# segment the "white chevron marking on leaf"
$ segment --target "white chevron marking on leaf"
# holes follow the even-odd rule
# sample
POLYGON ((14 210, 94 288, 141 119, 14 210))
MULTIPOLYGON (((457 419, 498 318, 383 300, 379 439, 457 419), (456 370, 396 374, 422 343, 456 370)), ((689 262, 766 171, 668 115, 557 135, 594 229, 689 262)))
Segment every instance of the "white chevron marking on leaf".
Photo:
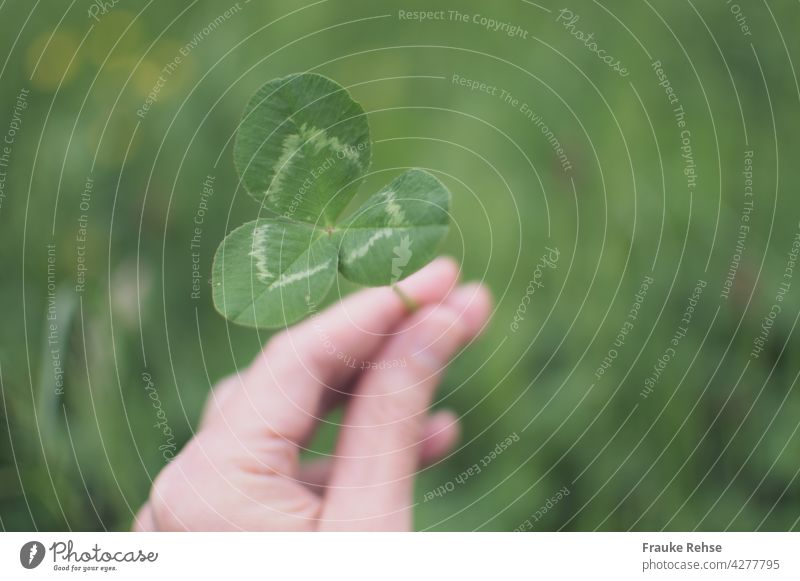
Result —
POLYGON ((330 266, 331 260, 324 261, 325 262, 304 271, 291 274, 283 274, 274 284, 270 285, 272 289, 282 287, 304 279, 307 279, 316 274, 326 269, 330 266))
POLYGON ((405 235, 400 239, 400 244, 394 247, 393 250, 395 256, 392 260, 392 266, 391 270, 392 274, 392 283, 396 282, 401 278, 403 270, 402 270, 409 262, 412 256, 411 245, 411 241, 409 235, 405 235))
POLYGON ((397 227, 405 224, 406 217, 402 207, 396 200, 396 193, 391 190, 387 190, 384 194, 386 210, 389 218, 388 222, 389 226, 397 227))
POLYGON ((251 249, 249 256, 254 259, 257 272, 257 278, 263 283, 268 283, 275 276, 268 270, 267 253, 267 233, 269 226, 267 223, 256 227, 253 231, 251 249))
POLYGON ((344 144, 336 136, 328 136, 325 130, 303 123, 298 132, 285 137, 282 147, 281 154, 273 167, 274 177, 268 189, 268 193, 281 191, 283 187, 283 181, 294 161, 303 156, 302 147, 306 145, 313 146, 315 155, 328 148, 336 159, 345 159, 362 167, 357 149, 344 144))
POLYGON ((351 263, 365 256, 376 242, 382 239, 390 237, 394 231, 390 228, 382 228, 384 229, 376 230, 364 244, 352 251, 345 257, 344 261, 347 263, 351 263))
POLYGON ((314 146, 315 152, 318 154, 325 149, 330 149, 340 157, 359 164, 360 166, 360 159, 357 149, 343 144, 336 136, 328 136, 325 130, 321 130, 315 127, 308 127, 305 123, 301 128, 301 139, 306 142, 314 146))

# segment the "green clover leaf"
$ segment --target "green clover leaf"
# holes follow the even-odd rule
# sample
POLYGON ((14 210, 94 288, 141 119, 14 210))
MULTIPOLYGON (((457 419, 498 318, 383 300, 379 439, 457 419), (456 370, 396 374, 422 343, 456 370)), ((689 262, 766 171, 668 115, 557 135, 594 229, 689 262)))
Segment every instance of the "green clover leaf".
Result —
POLYGON ((234 161, 246 191, 261 205, 263 216, 229 232, 217 250, 212 271, 213 298, 216 309, 231 322, 257 328, 272 328, 288 325, 308 315, 325 297, 339 272, 350 280, 369 287, 392 284, 425 266, 435 255, 436 247, 449 231, 450 192, 438 179, 421 169, 409 169, 372 196, 349 218, 337 224, 337 219, 355 194, 370 165, 371 145, 366 114, 342 86, 321 75, 304 73, 273 80, 261 87, 247 105, 235 138, 234 161))
POLYGON ((425 265, 433 258, 437 244, 446 234, 449 228, 449 215, 450 193, 442 183, 429 173, 418 169, 412 169, 404 173, 367 200, 367 202, 337 229, 339 256, 339 270, 348 279, 366 286, 376 286, 392 284, 425 265))
POLYGON ((308 224, 270 219, 260 219, 244 224, 226 236, 216 253, 212 272, 213 298, 217 309, 230 321, 247 326, 265 328, 287 325, 306 314, 312 307, 322 301, 335 280, 338 262, 337 249, 326 232, 320 233, 308 224))
POLYGON ((368 121, 362 107, 352 99, 345 89, 330 79, 316 74, 297 74, 268 82, 258 90, 248 103, 237 132, 234 150, 234 161, 246 190, 268 210, 294 220, 331 225, 356 193, 359 179, 369 168, 371 153, 368 121))

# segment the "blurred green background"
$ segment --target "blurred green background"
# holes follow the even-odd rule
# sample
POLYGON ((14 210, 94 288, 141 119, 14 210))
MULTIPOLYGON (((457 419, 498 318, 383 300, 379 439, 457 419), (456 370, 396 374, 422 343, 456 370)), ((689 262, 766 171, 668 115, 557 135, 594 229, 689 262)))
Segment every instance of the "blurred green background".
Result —
MULTIPOLYGON (((258 209, 239 187, 232 161, 232 136, 246 100, 265 80, 310 69, 345 84, 370 114, 375 172, 361 192, 371 192, 410 165, 428 168, 454 191, 454 226, 443 250, 461 262, 464 279, 483 279, 495 293, 497 308, 487 332, 450 367, 437 404, 459 412, 464 438, 452 456, 419 474, 415 526, 435 530, 798 529, 800 457, 797 324, 800 287, 792 252, 800 218, 798 147, 800 91, 792 63, 800 54, 795 28, 800 9, 796 3, 668 2, 602 3, 576 0, 567 6, 515 1, 374 2, 365 0, 194 2, 52 2, 11 0, 0 4, 0 130, 10 141, 0 171, 0 302, 0 525, 4 529, 126 529, 165 460, 164 447, 189 439, 211 384, 249 362, 269 334, 230 326, 213 310, 208 284, 212 254, 227 231, 256 215, 258 209), (210 175, 214 179, 199 246, 200 299, 192 299, 192 240, 203 188, 210 175), (512 443, 469 479, 458 477, 511 435, 512 443), (445 10, 444 20, 412 21, 399 15, 414 10, 445 10), (153 406, 153 390, 175 436, 167 442, 153 406), (624 77, 602 62, 593 47, 621 61, 629 73, 624 77), (481 25, 481 16, 520 27, 513 35, 481 25), (699 279, 706 285, 687 324, 682 321, 699 279), (556 267, 536 268, 547 247, 560 251, 556 267), (678 102, 671 104, 653 63, 659 61, 678 102), (454 75, 498 88, 481 92, 453 82, 454 75), (154 87, 160 87, 148 110, 138 115, 154 87), (686 127, 678 127, 674 107, 684 109, 686 127), (765 334, 763 349, 753 354, 755 339, 765 334)), ((317 444, 325 452, 334 435, 327 430, 317 444)))

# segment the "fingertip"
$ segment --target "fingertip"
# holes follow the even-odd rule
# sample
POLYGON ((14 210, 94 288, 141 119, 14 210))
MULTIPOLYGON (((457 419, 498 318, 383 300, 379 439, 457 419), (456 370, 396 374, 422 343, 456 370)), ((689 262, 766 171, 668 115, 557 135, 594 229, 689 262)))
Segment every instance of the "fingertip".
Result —
POLYGON ((445 457, 455 446, 460 439, 461 431, 458 415, 451 410, 445 409, 432 413, 426 422, 422 458, 424 463, 430 463, 445 457))
POLYGON ((421 277, 441 277, 449 280, 457 278, 460 271, 460 267, 456 260, 452 257, 444 255, 436 258, 420 270, 406 278, 405 280, 411 282, 421 277))
MULTIPOLYGON (((369 335, 382 335, 395 326, 408 315, 407 307, 396 292, 388 286, 363 289, 352 294, 338 303, 288 331, 295 337, 295 342, 300 337, 319 338, 321 328, 339 342, 346 342, 340 335, 352 336, 354 330, 369 335)), ((457 284, 459 276, 459 266, 451 257, 439 257, 415 273, 397 283, 397 287, 413 301, 422 307, 442 302, 457 284)))
POLYGON ((400 289, 418 303, 422 304, 441 301, 458 281, 460 271, 458 263, 451 257, 443 256, 436 259, 418 271, 396 284, 400 289))
POLYGON ((456 312, 463 323, 470 337, 474 337, 480 333, 487 323, 491 313, 493 301, 491 293, 485 285, 478 283, 467 283, 457 288, 446 298, 445 303, 449 308, 456 312))

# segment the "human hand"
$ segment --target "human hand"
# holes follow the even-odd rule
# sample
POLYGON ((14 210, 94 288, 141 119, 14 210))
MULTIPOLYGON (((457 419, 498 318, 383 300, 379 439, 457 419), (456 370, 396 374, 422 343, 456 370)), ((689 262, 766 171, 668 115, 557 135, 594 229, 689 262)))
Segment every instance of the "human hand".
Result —
POLYGON ((410 530, 412 526, 413 480, 419 467, 443 457, 458 440, 457 416, 447 411, 429 413, 429 407, 447 362, 479 333, 490 315, 491 299, 485 288, 476 284, 457 286, 458 267, 451 259, 441 258, 397 285, 420 307, 410 314, 401 299, 389 288, 366 289, 346 298, 326 311, 273 337, 249 368, 222 381, 210 394, 198 432, 156 479, 148 500, 135 519, 134 530, 238 530, 267 531, 362 530, 410 530), (343 402, 345 411, 333 457, 301 465, 299 455, 327 412, 343 402))

